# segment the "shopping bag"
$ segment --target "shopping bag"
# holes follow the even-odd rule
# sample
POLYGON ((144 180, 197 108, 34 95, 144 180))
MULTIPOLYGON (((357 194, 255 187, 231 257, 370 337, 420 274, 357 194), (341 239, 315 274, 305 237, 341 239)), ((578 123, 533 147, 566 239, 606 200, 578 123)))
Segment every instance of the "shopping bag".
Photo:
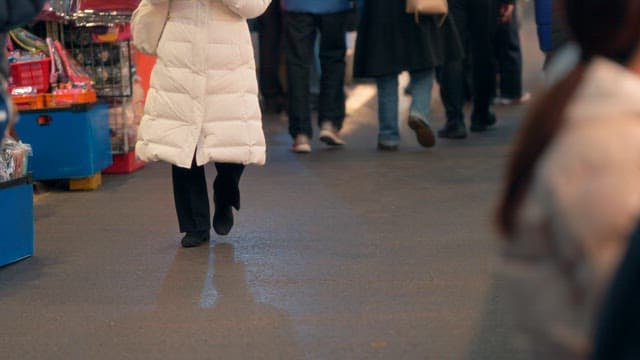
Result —
POLYGON ((131 23, 131 29, 134 46, 142 53, 156 56, 158 45, 168 18, 169 13, 170 1, 160 3, 153 5, 146 0, 142 0, 133 13, 131 23))

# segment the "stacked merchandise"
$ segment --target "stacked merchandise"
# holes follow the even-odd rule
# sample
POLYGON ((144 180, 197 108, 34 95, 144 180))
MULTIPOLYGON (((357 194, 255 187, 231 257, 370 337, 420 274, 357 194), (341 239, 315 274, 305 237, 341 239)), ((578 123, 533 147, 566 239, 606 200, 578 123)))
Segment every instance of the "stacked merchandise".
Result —
POLYGON ((31 145, 20 143, 22 142, 17 142, 11 139, 5 139, 0 146, 0 183, 21 178, 27 176, 28 157, 32 155, 31 145))
POLYGON ((30 110, 68 106, 83 103, 94 103, 96 99, 96 94, 92 87, 92 80, 88 73, 78 64, 64 47, 61 42, 50 38, 43 40, 23 29, 11 30, 8 44, 10 68, 9 91, 13 98, 14 102, 20 110, 30 110))
POLYGON ((100 172, 112 163, 109 143, 107 106, 97 103, 97 95, 91 76, 82 65, 78 63, 58 33, 50 30, 48 25, 46 33, 34 26, 33 31, 38 33, 41 38, 22 28, 10 31, 10 68, 9 91, 15 105, 21 113, 21 118, 16 127, 18 134, 33 147, 34 156, 29 162, 29 169, 35 180, 69 179, 70 183, 78 179, 98 177, 100 172), (33 60, 34 55, 42 59, 33 60))
POLYGON ((6 182, 27 176, 27 171, 28 157, 32 155, 31 146, 14 140, 7 134, 8 129, 15 121, 15 116, 6 102, 4 98, 0 96, 0 183, 6 182))
POLYGON ((133 149, 141 116, 141 106, 144 96, 136 79, 132 58, 131 36, 128 21, 139 0, 88 1, 84 0, 52 0, 46 10, 39 18, 42 22, 34 26, 32 31, 41 36, 42 40, 21 30, 11 36, 15 53, 15 66, 22 65, 21 73, 31 72, 31 78, 21 82, 22 77, 13 76, 12 94, 20 110, 32 110, 24 113, 18 129, 33 146, 36 155, 30 163, 35 179, 74 178, 99 176, 95 171, 105 170, 103 152, 105 145, 108 151, 109 164, 124 159, 126 163, 119 172, 129 172, 144 165, 136 161, 133 149), (52 143, 45 139, 75 132, 78 141, 66 143, 62 148, 48 148, 52 143), (39 67, 33 66, 27 69, 23 58, 24 52, 41 56, 39 67), (79 151, 88 153, 78 156, 77 162, 70 158, 79 151), (80 167, 82 162, 89 165, 80 167))

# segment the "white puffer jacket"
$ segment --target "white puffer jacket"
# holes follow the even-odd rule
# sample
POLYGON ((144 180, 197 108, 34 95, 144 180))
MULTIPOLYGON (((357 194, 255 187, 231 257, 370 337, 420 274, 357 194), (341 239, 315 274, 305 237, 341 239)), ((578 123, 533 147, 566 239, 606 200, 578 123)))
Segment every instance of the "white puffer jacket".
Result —
POLYGON ((261 119, 252 43, 246 19, 258 16, 267 8, 271 0, 151 0, 152 5, 170 1, 169 17, 158 47, 158 59, 151 76, 151 86, 147 97, 144 116, 140 126, 136 151, 138 158, 147 161, 161 160, 186 168, 190 168, 195 153, 197 165, 213 162, 265 164, 266 148, 261 119))

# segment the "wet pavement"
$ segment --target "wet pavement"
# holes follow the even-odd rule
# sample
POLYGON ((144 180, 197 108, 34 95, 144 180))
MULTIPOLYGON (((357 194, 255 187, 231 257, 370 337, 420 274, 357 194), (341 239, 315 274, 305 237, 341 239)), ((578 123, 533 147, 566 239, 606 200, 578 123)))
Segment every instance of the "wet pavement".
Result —
MULTIPOLYGON (((525 111, 524 107, 499 108, 500 122, 494 130, 459 141, 441 140, 433 150, 420 148, 404 122, 401 149, 395 153, 376 152, 376 106, 372 84, 360 84, 351 91, 345 137, 349 145, 343 150, 330 150, 315 141, 312 155, 292 155, 285 119, 273 116, 264 120, 270 148, 268 166, 248 168, 241 183, 243 209, 236 216, 236 225, 229 237, 214 237, 210 245, 194 249, 180 249, 171 191, 170 166, 156 163, 130 175, 106 176, 101 190, 90 192, 52 192, 36 201, 36 256, 0 270, 0 359, 524 359, 506 340, 511 331, 501 300, 500 285, 491 278, 500 242, 490 223, 509 142, 525 111)), ((534 89, 540 82, 540 57, 533 44, 534 30, 529 21, 523 27, 528 86, 534 89)), ((443 122, 443 111, 436 98, 433 122, 438 128, 443 122)), ((403 98, 403 107, 405 116, 409 99, 403 98)), ((216 170, 210 167, 208 173, 211 182, 216 170)))

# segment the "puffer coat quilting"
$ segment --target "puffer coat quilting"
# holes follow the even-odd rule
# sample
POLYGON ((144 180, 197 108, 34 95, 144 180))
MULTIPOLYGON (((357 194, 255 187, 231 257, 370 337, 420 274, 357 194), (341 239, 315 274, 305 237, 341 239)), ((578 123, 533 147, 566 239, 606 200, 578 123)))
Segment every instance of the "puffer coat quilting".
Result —
MULTIPOLYGON (((152 72, 150 89, 146 100, 145 113, 140 127, 136 149, 137 156, 143 160, 150 161, 162 160, 186 168, 191 167, 194 152, 198 166, 210 162, 220 162, 250 164, 264 164, 266 159, 266 148, 261 119, 252 43, 246 19, 260 15, 269 4, 271 0, 171 0, 169 16, 157 50, 158 56, 157 62, 152 72)), ((160 3, 164 0, 151 0, 152 3, 160 3)))

